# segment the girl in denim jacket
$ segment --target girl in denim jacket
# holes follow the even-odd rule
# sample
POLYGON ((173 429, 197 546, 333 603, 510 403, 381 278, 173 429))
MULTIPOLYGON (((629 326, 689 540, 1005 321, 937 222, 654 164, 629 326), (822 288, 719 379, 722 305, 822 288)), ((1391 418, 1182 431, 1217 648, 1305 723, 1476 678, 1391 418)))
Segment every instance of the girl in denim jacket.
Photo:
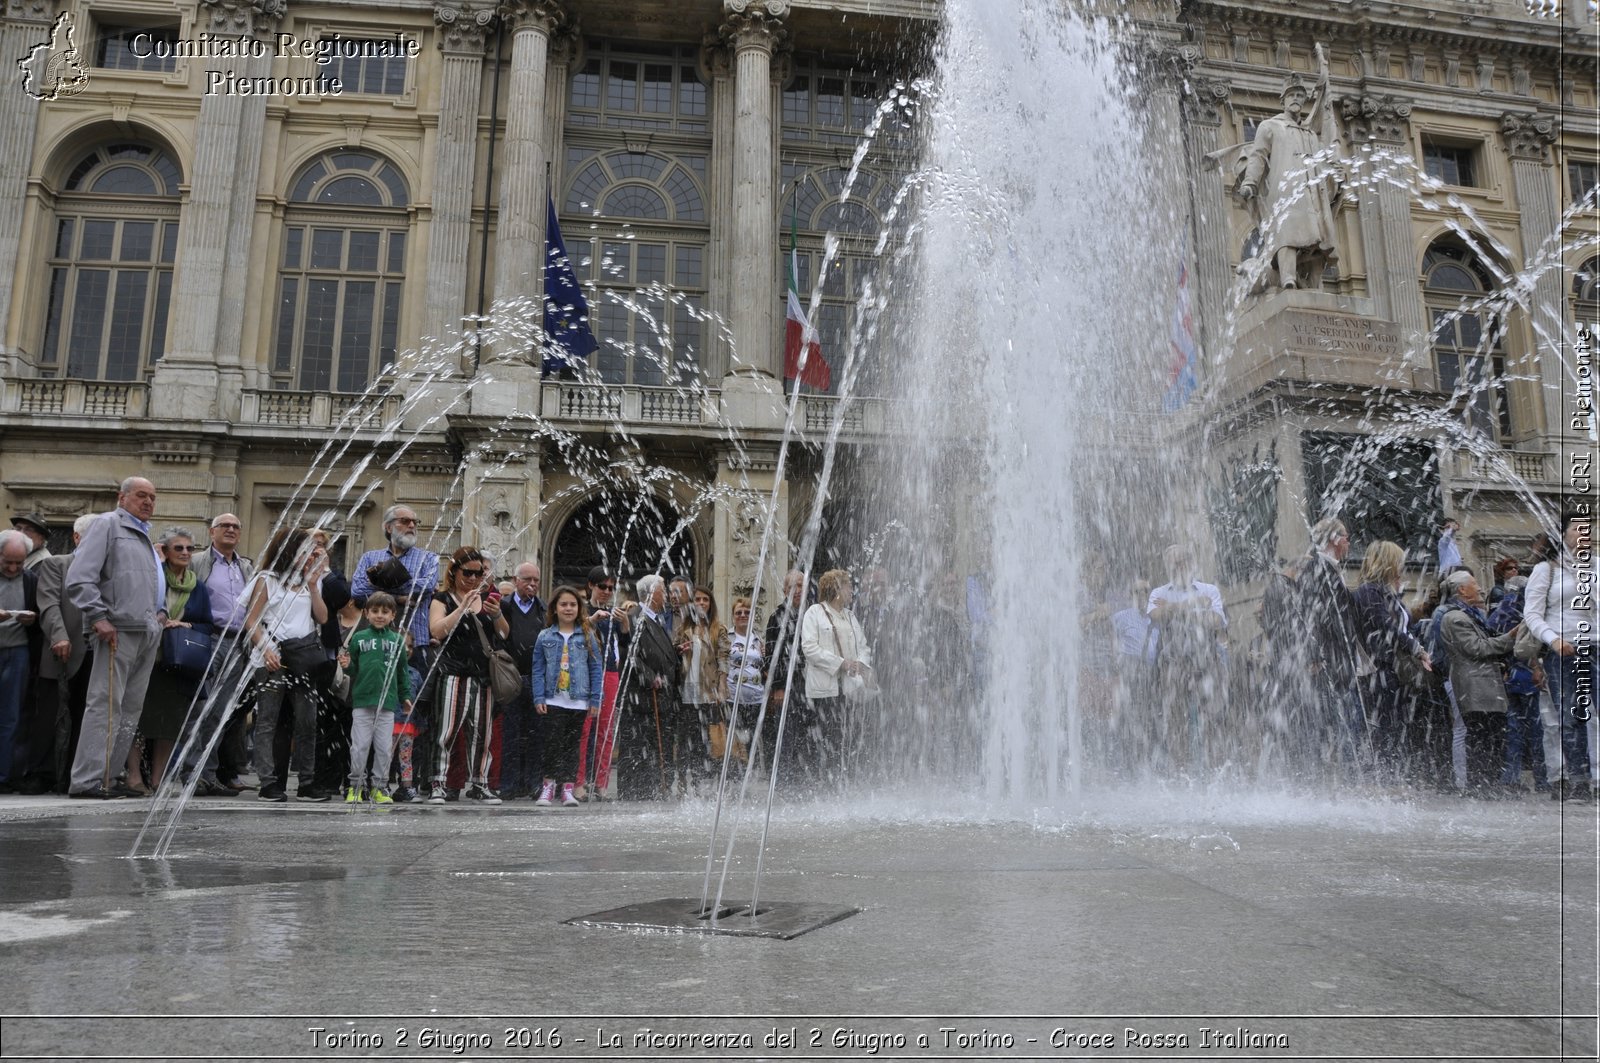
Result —
POLYGON ((603 690, 603 661, 600 643, 592 630, 583 599, 572 586, 562 586, 553 595, 547 613, 548 626, 538 634, 533 651, 529 681, 543 753, 543 785, 535 804, 547 806, 552 804, 559 783, 561 802, 565 807, 580 804, 574 793, 581 730, 585 714, 598 717, 603 690))

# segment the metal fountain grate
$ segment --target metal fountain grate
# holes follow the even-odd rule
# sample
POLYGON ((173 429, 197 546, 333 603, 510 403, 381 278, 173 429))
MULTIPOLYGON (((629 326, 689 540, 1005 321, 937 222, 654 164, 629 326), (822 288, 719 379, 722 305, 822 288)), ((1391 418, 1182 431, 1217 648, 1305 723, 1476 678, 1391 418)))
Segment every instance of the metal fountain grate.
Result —
POLYGON ((717 925, 712 925, 710 907, 702 908, 699 900, 690 897, 643 902, 565 920, 565 925, 759 937, 788 940, 839 921, 859 912, 860 908, 787 902, 761 902, 759 910, 752 915, 747 902, 729 902, 717 911, 717 925))

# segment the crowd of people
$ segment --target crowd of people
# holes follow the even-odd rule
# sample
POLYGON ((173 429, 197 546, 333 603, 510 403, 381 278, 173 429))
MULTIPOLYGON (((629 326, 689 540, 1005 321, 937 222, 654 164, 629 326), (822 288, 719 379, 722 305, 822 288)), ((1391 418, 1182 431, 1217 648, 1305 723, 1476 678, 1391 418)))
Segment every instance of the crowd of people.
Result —
POLYGON ((1330 517, 1311 528, 1311 550, 1268 579, 1260 604, 1259 635, 1239 652, 1230 647, 1223 598, 1217 587, 1197 579, 1193 554, 1181 545, 1166 550, 1167 582, 1153 589, 1141 581, 1081 616, 1086 636, 1106 638, 1105 698, 1092 698, 1087 731, 1106 762, 1121 770, 1152 769, 1174 775, 1225 768, 1248 774, 1267 762, 1295 777, 1430 788, 1490 799, 1535 790, 1562 800, 1590 800, 1596 621, 1590 516, 1573 514, 1563 522, 1560 542, 1539 536, 1525 577, 1519 559, 1500 558, 1488 592, 1460 557, 1451 520, 1440 531, 1438 576, 1409 608, 1402 594, 1408 571, 1404 549, 1389 540, 1367 543, 1353 589, 1342 573, 1352 542, 1344 522, 1330 517))
MULTIPOLYGON (((361 555, 347 578, 330 560, 335 537, 321 528, 277 527, 255 560, 239 552, 244 530, 237 514, 220 513, 201 536, 185 526, 155 526, 156 487, 137 476, 120 484, 117 509, 75 521, 70 555, 51 555, 46 521, 27 513, 0 535, 0 790, 99 799, 145 796, 170 776, 200 796, 300 802, 577 805, 588 801, 669 799, 709 793, 724 766, 768 772, 778 762, 782 784, 817 791, 889 762, 955 782, 977 767, 985 670, 1009 659, 987 645, 981 597, 950 573, 919 603, 893 600, 885 569, 864 571, 860 599, 850 572, 788 573, 763 622, 749 597, 732 600, 726 623, 712 589, 679 575, 647 574, 626 585, 604 567, 545 596, 538 564, 522 561, 497 583, 493 556, 469 545, 441 555, 419 544, 417 512, 400 504, 383 513, 384 545, 361 555)), ((1188 777, 1277 766, 1296 776, 1431 787, 1491 798, 1534 789, 1571 801, 1590 798, 1595 613, 1590 517, 1574 515, 1526 561, 1500 559, 1486 593, 1443 528, 1437 588, 1408 609, 1405 552, 1391 541, 1367 543, 1354 589, 1344 576, 1351 536, 1334 517, 1311 528, 1312 549, 1267 581, 1256 642, 1233 649, 1222 591, 1199 578, 1194 551, 1179 544, 1164 551, 1165 582, 1108 589, 1081 611, 1078 694, 1089 759, 1111 777, 1188 777)))
POLYGON ((416 512, 399 504, 383 514, 384 546, 361 555, 348 579, 329 559, 333 537, 323 529, 279 527, 255 560, 239 552, 243 523, 231 512, 213 518, 205 542, 186 527, 153 525, 157 490, 148 479, 132 477, 120 484, 117 509, 76 521, 71 554, 50 555, 47 522, 29 513, 0 542, 0 792, 61 793, 86 800, 149 796, 170 774, 202 797, 233 797, 254 789, 260 802, 497 803, 519 799, 567 807, 610 796, 650 799, 704 794, 726 760, 741 767, 774 753, 780 711, 755 735, 761 704, 793 707, 793 763, 810 776, 844 756, 844 692, 867 686, 872 668, 861 625, 849 611, 851 580, 842 570, 821 576, 821 602, 807 606, 803 575, 792 572, 764 631, 756 626, 749 598, 732 602, 732 627, 723 622, 712 590, 681 576, 646 575, 629 588, 603 568, 592 570, 583 586, 560 586, 543 598, 539 565, 525 561, 497 583, 491 555, 469 545, 440 556, 418 543, 416 512), (789 644, 799 642, 801 668, 789 667, 789 644))

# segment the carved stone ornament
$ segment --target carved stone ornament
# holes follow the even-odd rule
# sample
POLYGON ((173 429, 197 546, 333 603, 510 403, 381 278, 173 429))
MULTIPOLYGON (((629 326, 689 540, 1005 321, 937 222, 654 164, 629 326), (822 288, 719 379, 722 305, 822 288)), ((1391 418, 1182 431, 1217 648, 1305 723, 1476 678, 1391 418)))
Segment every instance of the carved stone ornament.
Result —
POLYGON ((8 23, 17 23, 46 26, 52 23, 54 15, 54 0, 7 0, 5 7, 5 18, 8 23))
POLYGON ((787 0, 725 0, 724 9, 727 17, 720 29, 720 35, 735 53, 754 48, 770 52, 788 35, 782 21, 790 9, 787 0))
POLYGON ((274 32, 287 11, 287 0, 201 0, 210 10, 210 33, 240 37, 266 37, 274 32))
POLYGON ((523 27, 541 28, 548 34, 552 34, 565 25, 568 20, 567 12, 557 0, 510 0, 499 5, 498 14, 507 29, 514 30, 523 27))
POLYGON ((1513 159, 1544 163, 1549 160, 1549 148, 1557 140, 1557 123, 1555 117, 1548 114, 1507 112, 1502 116, 1500 129, 1508 152, 1513 159))
POLYGON ((1218 126, 1222 123, 1232 88, 1227 81, 1192 74, 1186 79, 1181 99, 1185 116, 1191 121, 1205 125, 1218 126))
POLYGON ((582 65, 586 52, 583 35, 576 19, 571 19, 552 31, 549 44, 549 64, 574 68, 582 65))
POLYGON ((1394 95, 1368 95, 1348 96, 1340 100, 1341 116, 1352 143, 1370 140, 1388 143, 1406 143, 1409 139, 1408 129, 1411 105, 1394 95))
POLYGON ((490 7, 476 7, 465 4, 435 4, 434 17, 440 28, 439 45, 442 51, 481 54, 485 48, 488 31, 495 21, 495 10, 490 7))
POLYGON ((727 78, 733 76, 733 55, 728 43, 719 31, 710 31, 703 36, 697 56, 697 72, 702 82, 708 84, 719 78, 727 78))

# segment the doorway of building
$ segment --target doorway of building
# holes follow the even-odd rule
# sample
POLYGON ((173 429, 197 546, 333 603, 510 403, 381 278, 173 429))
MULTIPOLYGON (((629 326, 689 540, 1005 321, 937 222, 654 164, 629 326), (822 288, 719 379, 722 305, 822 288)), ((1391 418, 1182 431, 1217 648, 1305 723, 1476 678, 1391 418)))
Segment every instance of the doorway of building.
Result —
POLYGON ((621 592, 632 598, 634 583, 640 576, 657 571, 664 575, 683 574, 698 580, 694 547, 687 529, 672 538, 681 518, 674 506, 652 495, 614 492, 589 500, 570 517, 557 535, 550 572, 544 578, 545 593, 565 583, 583 588, 589 570, 599 565, 622 577, 621 592))

